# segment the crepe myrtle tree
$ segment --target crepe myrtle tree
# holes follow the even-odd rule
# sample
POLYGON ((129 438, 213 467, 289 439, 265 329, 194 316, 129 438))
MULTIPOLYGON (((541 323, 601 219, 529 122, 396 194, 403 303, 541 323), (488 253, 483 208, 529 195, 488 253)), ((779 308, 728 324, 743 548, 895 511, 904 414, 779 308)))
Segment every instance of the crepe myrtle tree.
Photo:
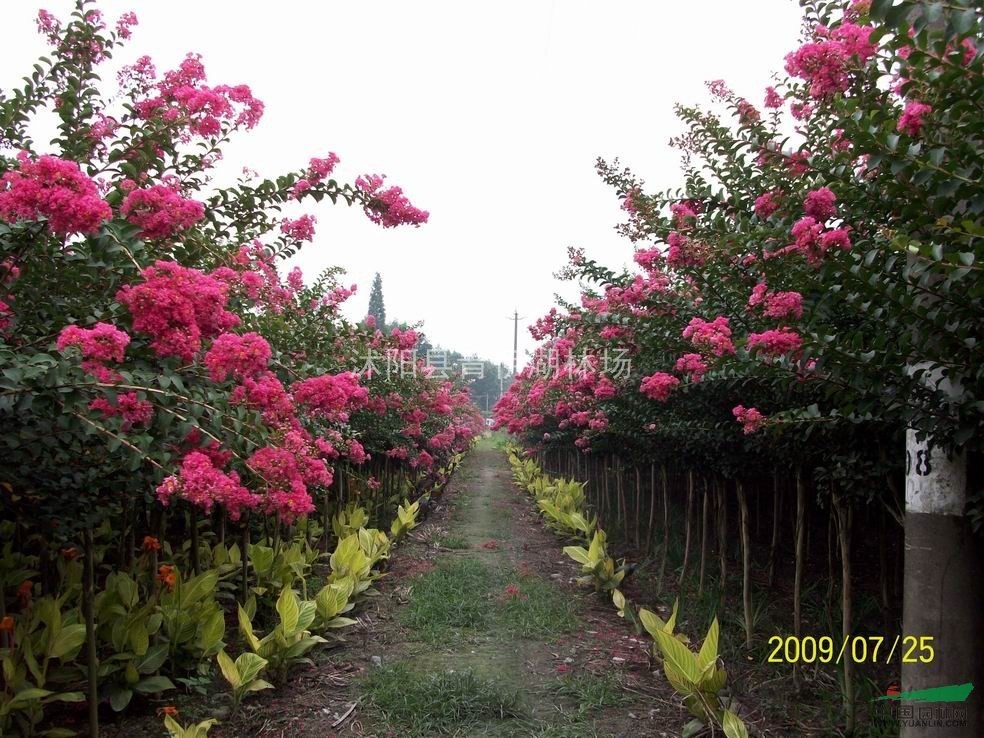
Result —
MULTIPOLYGON (((574 250, 566 273, 585 287, 580 305, 562 305, 533 326, 534 337, 550 339, 538 356, 543 366, 576 364, 576 371, 548 376, 530 369, 499 406, 499 423, 531 440, 573 433, 580 448, 599 448, 611 434, 684 427, 698 433, 708 416, 686 407, 697 385, 730 381, 732 417, 750 437, 767 427, 837 446, 838 428, 876 429, 874 455, 905 476, 904 502, 889 486, 875 496, 906 526, 904 633, 935 636, 935 658, 903 663, 903 690, 981 680, 979 652, 981 633, 980 539, 970 528, 982 511, 968 489, 967 456, 980 456, 982 358, 978 337, 982 304, 982 105, 981 12, 974 3, 804 2, 806 40, 786 56, 786 76, 765 90, 761 105, 733 93, 722 80, 709 84, 714 107, 678 106, 685 132, 673 141, 681 152, 686 183, 680 191, 648 194, 641 181, 617 163, 599 162, 599 174, 617 190, 630 217, 620 230, 635 243, 638 272, 613 273, 574 250), (585 348, 596 356, 616 346, 626 349, 644 378, 616 379, 580 356, 585 348), (633 409, 644 397, 654 404, 679 399, 670 418, 633 409)), ((851 453, 824 474, 839 494, 857 494, 857 484, 847 484, 851 453)), ((973 735, 981 718, 980 698, 971 697, 969 726, 951 734, 973 735)), ((874 485, 878 474, 858 474, 874 485)))
POLYGON ((351 417, 366 408, 392 416, 425 399, 430 413, 417 438, 382 437, 380 452, 394 451, 425 469, 440 464, 474 432, 470 410, 456 388, 420 381, 380 389, 388 394, 372 396, 353 354, 372 342, 378 350, 416 343, 416 335, 385 337, 348 325, 337 316, 338 305, 354 292, 329 271, 308 287, 297 269, 283 277, 276 265, 312 240, 316 221, 306 206, 325 200, 360 206, 371 221, 383 227, 423 224, 429 217, 380 175, 364 174, 345 184, 333 175, 340 161, 333 152, 272 180, 248 174, 230 187, 213 186, 210 173, 230 138, 255 126, 264 110, 247 85, 210 84, 201 57, 190 53, 175 69, 158 74, 151 59, 142 55, 120 70, 117 91, 100 81, 100 67, 130 39, 138 19, 130 12, 111 25, 91 1, 81 0, 67 21, 41 10, 37 26, 51 46, 19 86, 0 94, 0 442, 3 446, 0 497, 5 519, 15 520, 18 546, 44 552, 83 536, 87 558, 85 590, 89 644, 89 704, 93 726, 98 699, 92 616, 93 573, 92 528, 107 519, 133 534, 135 510, 160 505, 223 515, 235 521, 257 514, 288 523, 314 510, 313 497, 330 486, 337 460, 359 464, 369 457, 351 417), (54 138, 41 146, 33 138, 52 115, 57 123, 54 138), (323 340, 325 348, 306 358, 312 340, 323 340))

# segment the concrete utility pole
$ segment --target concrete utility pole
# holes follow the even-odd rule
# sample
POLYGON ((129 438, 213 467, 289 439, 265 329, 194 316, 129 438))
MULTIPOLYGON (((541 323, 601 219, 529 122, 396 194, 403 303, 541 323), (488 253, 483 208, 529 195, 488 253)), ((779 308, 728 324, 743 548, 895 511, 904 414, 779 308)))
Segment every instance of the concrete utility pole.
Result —
POLYGON ((514 309, 514 315, 509 319, 514 321, 514 336, 513 359, 513 376, 515 377, 518 372, 518 321, 521 319, 525 319, 525 316, 518 316, 518 310, 514 309))

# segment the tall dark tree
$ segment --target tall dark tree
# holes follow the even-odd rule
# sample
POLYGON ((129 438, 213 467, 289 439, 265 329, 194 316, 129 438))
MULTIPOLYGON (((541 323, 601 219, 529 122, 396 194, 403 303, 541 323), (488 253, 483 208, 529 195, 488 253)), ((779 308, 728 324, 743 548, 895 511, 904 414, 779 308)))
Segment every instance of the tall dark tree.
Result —
POLYGON ((376 319, 377 327, 381 330, 385 329, 386 323, 386 314, 382 290, 382 280, 380 274, 377 272, 374 277, 372 284, 369 300, 368 309, 368 315, 372 316, 376 319))

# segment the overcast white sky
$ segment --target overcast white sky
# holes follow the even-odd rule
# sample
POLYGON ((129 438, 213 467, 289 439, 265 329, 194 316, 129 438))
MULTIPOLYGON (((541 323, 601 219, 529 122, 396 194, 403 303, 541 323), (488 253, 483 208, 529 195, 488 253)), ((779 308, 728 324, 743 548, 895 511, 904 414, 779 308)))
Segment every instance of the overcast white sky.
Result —
MULTIPOLYGON (((613 266, 631 260, 631 246, 611 229, 623 218, 616 197, 593 172, 595 157, 618 157, 655 187, 679 184, 678 156, 666 143, 679 129, 671 105, 706 101, 705 81, 720 78, 759 106, 770 77, 796 43, 800 15, 794 0, 655 0, 647 1, 501 0, 494 2, 387 0, 335 2, 198 0, 136 1, 106 0, 99 5, 112 22, 125 10, 136 10, 140 23, 121 61, 148 53, 161 71, 174 67, 189 50, 202 53, 210 83, 248 84, 267 107, 261 124, 226 148, 226 161, 273 176, 334 150, 342 159, 337 176, 349 180, 364 172, 384 173, 432 216, 423 227, 380 230, 355 209, 319 204, 317 237, 296 259, 310 278, 327 265, 340 264, 360 287, 345 311, 354 319, 364 316, 373 272, 382 273, 388 318, 423 322, 433 344, 509 363, 512 355, 512 310, 520 310, 520 354, 533 347, 524 325, 549 310, 554 292, 572 292, 551 275, 565 263, 567 246, 576 245, 613 266)), ((74 4, 69 0, 3 0, 0 15, 7 30, 0 52, 0 85, 9 89, 45 49, 33 26, 39 6, 65 18, 74 4)))

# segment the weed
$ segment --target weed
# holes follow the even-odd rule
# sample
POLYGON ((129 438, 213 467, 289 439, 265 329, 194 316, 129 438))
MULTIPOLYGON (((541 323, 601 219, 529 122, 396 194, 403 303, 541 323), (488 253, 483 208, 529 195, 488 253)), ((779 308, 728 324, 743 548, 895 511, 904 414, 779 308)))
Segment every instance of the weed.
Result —
POLYGON ((520 578, 508 586, 516 589, 516 595, 501 600, 501 612, 496 619, 511 635, 526 638, 555 636, 572 630, 577 627, 578 620, 575 614, 575 602, 552 583, 536 578, 520 578))
POLYGON ((552 690, 559 696, 569 698, 577 702, 579 716, 590 712, 604 708, 624 704, 627 700, 627 695, 623 692, 614 676, 609 674, 599 676, 588 672, 566 675, 559 678, 552 690))
POLYGON ((506 689, 494 681, 480 679, 469 671, 450 671, 422 673, 402 663, 375 669, 364 682, 365 693, 376 710, 380 712, 388 723, 399 725, 407 731, 404 735, 414 738, 459 732, 486 721, 497 721, 521 716, 519 694, 506 689))
POLYGON ((443 561, 433 570, 423 575, 413 588, 408 606, 403 615, 404 622, 416 631, 416 635, 426 642, 447 641, 450 631, 467 627, 479 630, 487 629, 491 623, 493 614, 490 605, 496 583, 495 571, 480 561, 469 557, 443 561))
POLYGON ((455 535, 446 535, 435 537, 434 544, 442 548, 454 550, 462 550, 470 548, 469 544, 463 537, 455 535))

